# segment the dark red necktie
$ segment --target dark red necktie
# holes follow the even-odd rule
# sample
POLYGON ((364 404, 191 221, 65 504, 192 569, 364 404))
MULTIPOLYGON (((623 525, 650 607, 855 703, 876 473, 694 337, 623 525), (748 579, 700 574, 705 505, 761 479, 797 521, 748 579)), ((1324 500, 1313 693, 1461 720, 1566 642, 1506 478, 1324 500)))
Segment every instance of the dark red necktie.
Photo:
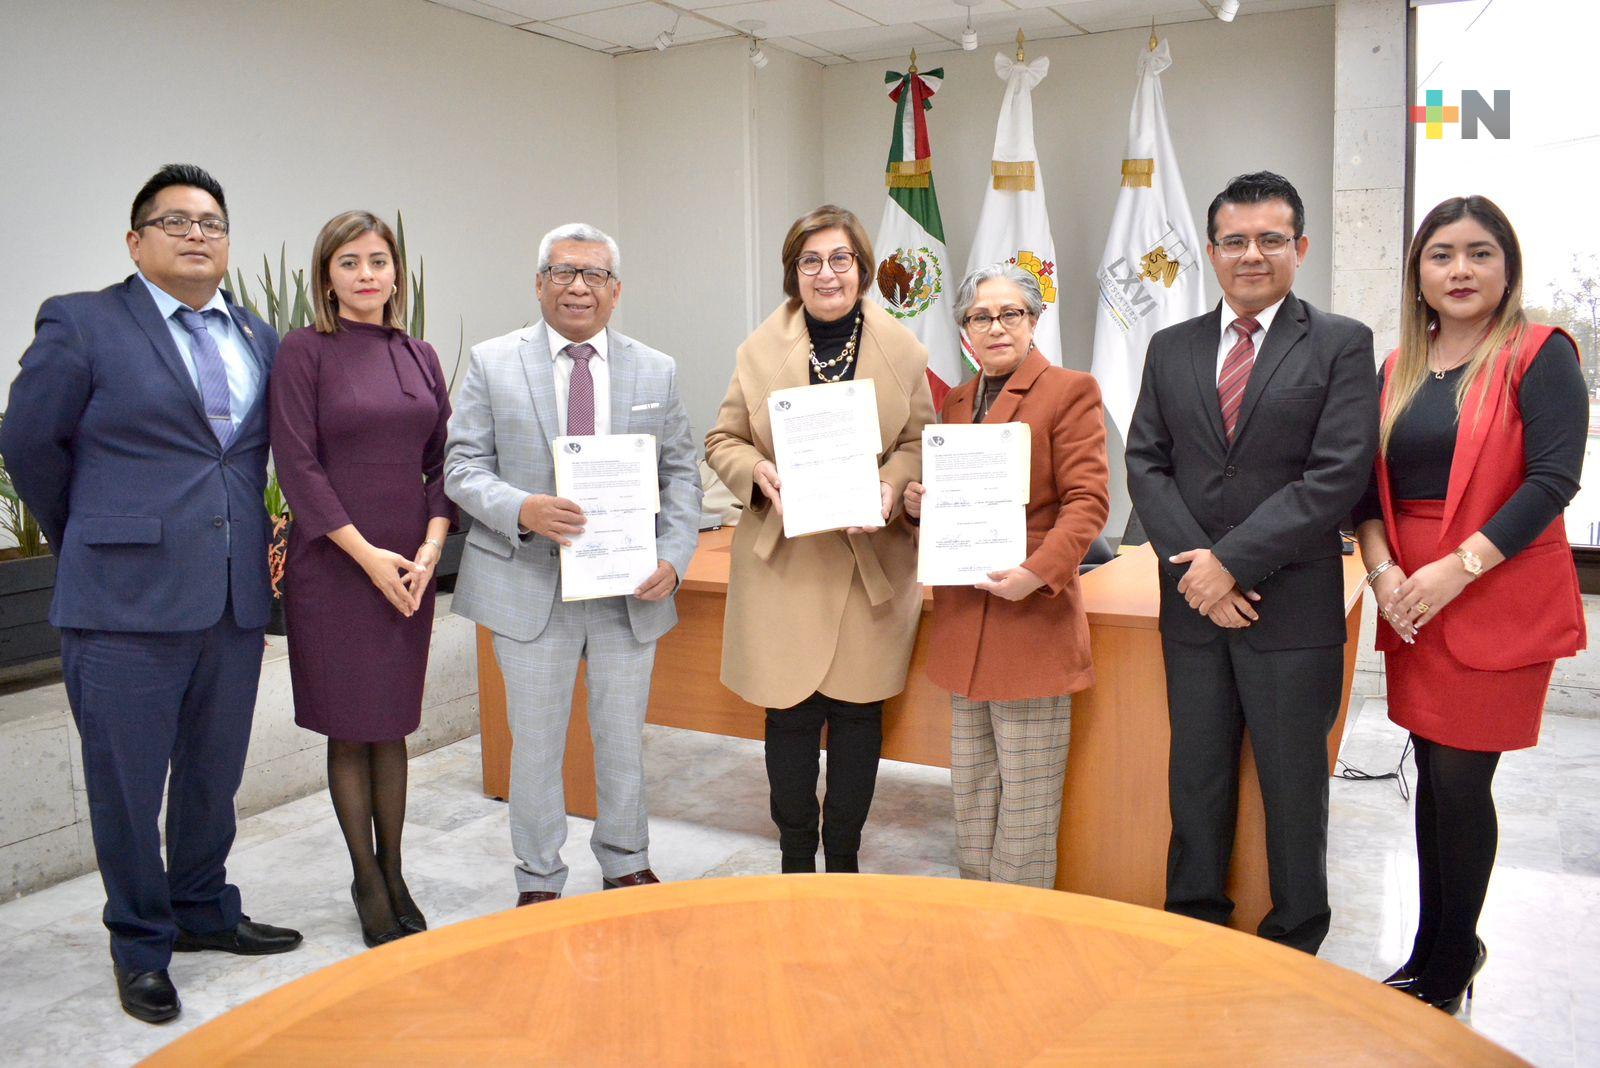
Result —
POLYGON ((1225 356, 1217 386, 1220 407, 1227 440, 1232 443, 1241 406, 1255 358, 1255 352, 1252 335, 1259 327, 1258 321, 1251 318, 1236 318, 1230 327, 1240 338, 1225 356))

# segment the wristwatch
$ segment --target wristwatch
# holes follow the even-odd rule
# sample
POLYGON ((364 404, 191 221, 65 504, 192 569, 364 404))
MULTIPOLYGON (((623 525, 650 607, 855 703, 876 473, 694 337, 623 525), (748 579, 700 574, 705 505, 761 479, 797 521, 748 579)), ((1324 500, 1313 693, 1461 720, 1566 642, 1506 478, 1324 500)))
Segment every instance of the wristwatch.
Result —
POLYGON ((1453 553, 1461 562, 1464 569, 1472 580, 1480 577, 1483 572, 1483 563, 1479 555, 1465 548, 1457 548, 1453 553))

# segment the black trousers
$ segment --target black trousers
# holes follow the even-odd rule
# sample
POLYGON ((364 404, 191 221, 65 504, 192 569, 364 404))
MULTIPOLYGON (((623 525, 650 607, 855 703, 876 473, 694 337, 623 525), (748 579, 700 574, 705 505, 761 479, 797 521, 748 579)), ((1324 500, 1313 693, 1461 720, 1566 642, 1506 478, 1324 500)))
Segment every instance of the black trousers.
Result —
POLYGON ((782 854, 793 857, 814 857, 819 843, 818 820, 822 817, 821 843, 826 855, 853 856, 859 851, 861 833, 871 806, 882 743, 882 702, 861 704, 837 700, 816 692, 796 706, 766 711, 765 753, 770 789, 772 818, 778 829, 782 854), (820 807, 816 796, 823 726, 829 731, 825 802, 820 807))
POLYGON ((1163 639, 1171 728, 1169 795, 1173 828, 1169 847, 1166 910, 1215 923, 1226 923, 1235 905, 1225 892, 1236 820, 1239 767, 1243 731, 1249 731, 1260 781, 1265 814, 1271 909, 1258 926, 1258 935, 1315 955, 1330 924, 1326 871, 1328 800, 1327 736, 1337 717, 1344 668, 1341 646, 1268 651, 1252 648, 1243 631, 1228 631, 1210 643, 1194 645, 1163 639))

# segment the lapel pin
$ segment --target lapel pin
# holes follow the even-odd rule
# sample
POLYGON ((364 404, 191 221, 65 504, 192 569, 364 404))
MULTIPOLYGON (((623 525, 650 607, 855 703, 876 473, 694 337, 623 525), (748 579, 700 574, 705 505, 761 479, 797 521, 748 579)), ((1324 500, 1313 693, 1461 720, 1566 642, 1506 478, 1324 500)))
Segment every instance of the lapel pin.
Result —
POLYGON ((248 323, 241 322, 240 325, 242 331, 247 339, 253 340, 255 338, 252 330, 248 323))

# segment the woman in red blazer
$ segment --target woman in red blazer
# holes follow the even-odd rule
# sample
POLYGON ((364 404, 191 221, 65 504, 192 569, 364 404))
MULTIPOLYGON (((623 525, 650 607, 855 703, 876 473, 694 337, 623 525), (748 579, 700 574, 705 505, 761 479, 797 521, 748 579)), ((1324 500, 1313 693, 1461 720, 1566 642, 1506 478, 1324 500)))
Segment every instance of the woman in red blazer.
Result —
POLYGON ((1380 626, 1376 647, 1386 654, 1389 717, 1412 733, 1418 769, 1415 817, 1419 870, 1419 918, 1411 956, 1387 981, 1453 1014, 1469 994, 1487 951, 1475 932, 1498 845, 1491 782, 1501 752, 1535 745, 1554 661, 1584 648, 1585 630, 1576 573, 1561 514, 1578 488, 1588 422, 1587 394, 1574 343, 1562 330, 1528 323, 1521 306, 1522 259, 1511 223, 1493 202, 1475 196, 1446 200, 1426 215, 1410 247, 1405 267, 1400 345, 1383 364, 1380 449, 1371 486, 1357 512, 1358 534, 1369 581, 1387 626, 1380 626))
MULTIPOLYGON (((1108 507, 1104 420, 1098 386, 1090 375, 1053 366, 1032 344, 1033 330, 1044 304, 1036 278, 1015 266, 1000 264, 975 270, 959 285, 955 313, 983 373, 946 395, 941 423, 1027 423, 1031 432, 1031 481, 1026 513, 1027 558, 1018 566, 992 574, 974 586, 935 587, 927 671, 931 680, 952 692, 952 774, 961 876, 1052 888, 1056 875, 1057 837, 1070 729, 1071 694, 1092 684, 1088 626, 1078 585, 1078 566, 1107 519, 1108 507)), ((912 481, 904 494, 907 514, 919 517, 924 486, 912 481)))

